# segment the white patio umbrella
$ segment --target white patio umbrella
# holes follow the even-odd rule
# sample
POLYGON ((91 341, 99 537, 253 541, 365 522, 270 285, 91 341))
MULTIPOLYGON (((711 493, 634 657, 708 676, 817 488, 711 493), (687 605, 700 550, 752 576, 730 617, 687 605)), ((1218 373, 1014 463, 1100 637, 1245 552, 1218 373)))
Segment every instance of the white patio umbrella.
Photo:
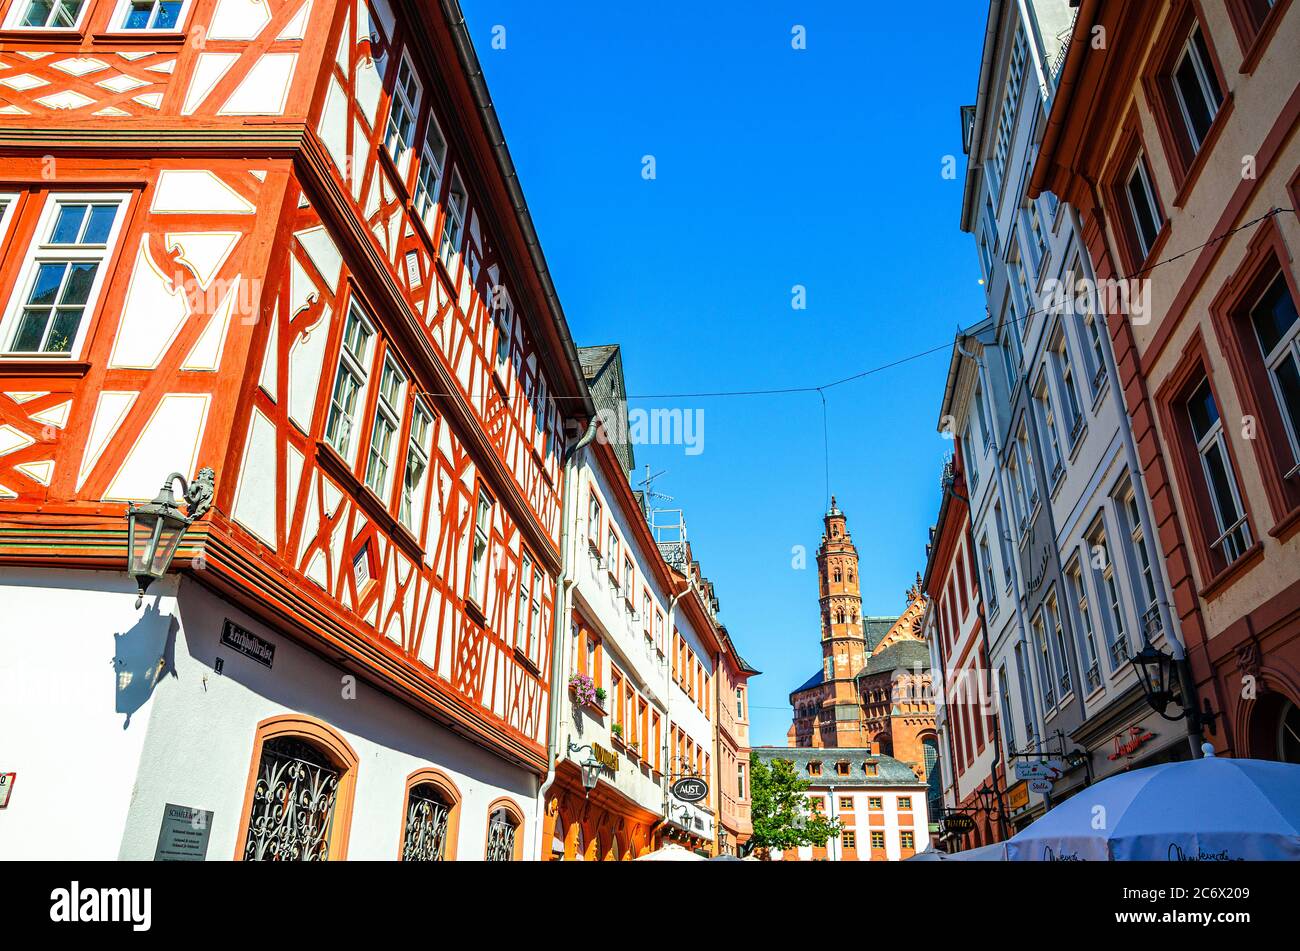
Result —
POLYGON ((1157 765, 1115 775, 1083 790, 1004 843, 1008 861, 1253 860, 1300 861, 1300 765, 1245 759, 1217 758, 1207 754, 1203 759, 1157 765))
POLYGON ((637 858, 636 861, 707 861, 704 857, 697 854, 678 845, 670 843, 659 849, 637 858))
POLYGON ((989 861, 1006 861, 1005 843, 995 843, 989 845, 948 854, 946 858, 952 861, 980 862, 989 861))

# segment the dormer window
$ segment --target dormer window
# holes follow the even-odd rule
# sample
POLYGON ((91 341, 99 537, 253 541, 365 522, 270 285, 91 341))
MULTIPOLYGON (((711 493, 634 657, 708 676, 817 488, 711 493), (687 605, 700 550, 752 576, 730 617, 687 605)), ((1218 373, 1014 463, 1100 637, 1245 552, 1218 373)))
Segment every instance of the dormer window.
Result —
POLYGON ((820 761, 815 761, 808 764, 808 774, 811 776, 822 776, 822 765, 820 761))
POLYGON ((842 777, 846 777, 850 775, 850 765, 848 761, 840 761, 836 763, 836 774, 842 777))

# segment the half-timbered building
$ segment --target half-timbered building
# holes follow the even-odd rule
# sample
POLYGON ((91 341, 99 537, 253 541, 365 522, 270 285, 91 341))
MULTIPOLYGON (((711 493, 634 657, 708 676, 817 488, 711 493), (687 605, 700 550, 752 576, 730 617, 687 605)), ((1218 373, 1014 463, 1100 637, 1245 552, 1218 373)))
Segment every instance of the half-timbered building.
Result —
POLYGON ((24 788, 3 816, 8 855, 149 859, 169 842, 168 809, 181 806, 207 818, 193 839, 200 856, 223 859, 522 858, 536 842, 537 791, 547 768, 549 698, 561 514, 561 445, 567 424, 593 412, 573 345, 457 3, 379 0, 7 0, 0 9, 0 596, 5 609, 1 664, 23 687, 4 691, 5 758, 24 788), (170 472, 191 478, 203 467, 215 476, 211 510, 183 535, 169 575, 152 586, 137 610, 126 568, 126 504, 151 498, 170 472), (66 821, 85 810, 85 777, 96 777, 94 819, 66 821))

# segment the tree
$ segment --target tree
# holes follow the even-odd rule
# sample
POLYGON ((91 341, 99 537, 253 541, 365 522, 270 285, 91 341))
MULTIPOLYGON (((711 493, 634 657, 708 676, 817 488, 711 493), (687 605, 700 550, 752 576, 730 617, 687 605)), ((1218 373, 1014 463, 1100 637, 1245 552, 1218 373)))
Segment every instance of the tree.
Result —
POLYGON ((798 778, 790 761, 778 759, 766 763, 756 754, 751 754, 750 780, 751 794, 752 845, 756 850, 791 849, 807 845, 824 846, 829 839, 840 834, 840 822, 811 809, 807 795, 812 783, 798 778))

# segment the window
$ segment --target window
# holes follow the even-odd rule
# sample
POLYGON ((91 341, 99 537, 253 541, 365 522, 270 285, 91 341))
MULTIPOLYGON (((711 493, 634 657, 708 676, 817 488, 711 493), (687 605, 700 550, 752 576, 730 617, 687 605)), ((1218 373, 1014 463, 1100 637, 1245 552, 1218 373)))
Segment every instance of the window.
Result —
POLYGON ((900 846, 904 849, 914 849, 914 833, 911 831, 900 831, 900 846))
POLYGON ((745 764, 742 762, 737 762, 738 799, 743 800, 747 798, 746 785, 745 764))
POLYGON ((662 750, 661 719, 660 715, 657 711, 653 711, 651 715, 653 744, 653 768, 655 772, 662 772, 662 750))
POLYGON ((648 642, 653 640, 653 628, 654 618, 652 612, 652 600, 648 590, 643 589, 641 616, 644 636, 648 642))
POLYGON ((1078 624, 1084 649, 1084 659, 1087 665, 1086 676, 1089 691, 1096 690, 1101 684, 1098 656, 1094 631, 1086 589, 1084 585, 1081 569, 1077 561, 1066 571, 1066 582, 1070 598, 1074 601, 1076 612, 1076 623, 1078 624))
POLYGON ((664 651, 664 639, 665 617, 661 610, 655 609, 655 626, 654 631, 655 647, 661 655, 664 651))
POLYGON ((387 501, 389 484, 388 477, 392 465, 394 445, 401 426, 401 408, 405 389, 405 376, 390 359, 386 359, 380 379, 375 421, 372 430, 366 477, 366 484, 382 499, 387 501))
POLYGON ((243 812, 243 833, 235 856, 245 861, 325 861, 346 859, 357 757, 345 741, 323 724, 297 713, 272 718, 259 724, 254 743, 254 773, 249 778, 243 812))
POLYGON ((514 308, 509 293, 503 285, 497 285, 494 289, 491 297, 493 305, 492 311, 497 330, 496 355, 496 368, 501 371, 507 366, 511 350, 514 321, 514 308))
POLYGON ((911 811, 912 807, 912 801, 910 796, 899 796, 897 802, 897 807, 899 811, 911 811))
POLYGON ((26 0, 25 3, 16 3, 8 24, 9 28, 38 29, 48 29, 52 30, 76 28, 85 4, 85 0, 26 0))
POLYGON ((808 774, 811 776, 822 776, 822 766, 821 762, 815 761, 808 764, 808 774))
POLYGON ((838 808, 842 811, 853 811, 854 807, 854 800, 852 796, 840 796, 838 799, 838 808))
POLYGON ((1048 448, 1049 480, 1053 480, 1063 472, 1064 466, 1057 431, 1057 422, 1048 381, 1044 379, 1040 385, 1037 400, 1039 404, 1039 418, 1045 435, 1048 448))
POLYGON ((836 764, 836 772, 837 776, 844 777, 850 775, 850 764, 846 761, 838 761, 836 764))
POLYGON ((1149 256, 1164 221, 1155 197, 1155 193, 1143 154, 1139 152, 1124 180, 1124 193, 1126 197, 1130 219, 1137 245, 1139 264, 1149 256))
POLYGON ((883 810, 883 798, 878 796, 868 797, 868 809, 874 811, 879 811, 883 810))
POLYGON ((974 397, 976 409, 976 418, 979 424, 983 438, 983 447, 986 451, 990 448, 993 436, 991 423, 989 419, 983 393, 982 386, 977 386, 974 397))
POLYGON ((885 847, 885 837, 883 831, 871 831, 871 845, 872 849, 883 850, 885 847))
POLYGON ((1058 664, 1058 683, 1062 699, 1072 691, 1072 684, 1068 650, 1055 592, 1046 598, 1046 611, 1052 629, 1058 664))
POLYGON ((1013 581, 1013 562, 1014 552, 1012 546, 1011 538, 1002 508, 1000 504, 995 504, 995 516, 998 535, 1001 547, 1005 588, 1009 591, 1013 581))
POLYGON ((549 434, 548 423, 551 402, 548 395, 546 380, 539 370, 534 376, 530 398, 535 432, 534 437, 534 447, 539 455, 545 456, 548 450, 549 442, 549 434))
POLYGON ((1251 546, 1251 535, 1229 454, 1215 399, 1206 377, 1188 400, 1187 407, 1205 482, 1207 486, 1219 535, 1209 546, 1211 550, 1219 551, 1228 564, 1235 562, 1251 546))
POLYGON ((1297 465, 1285 475, 1290 476, 1300 468, 1300 318, 1284 275, 1280 272, 1249 310, 1249 316, 1284 426, 1293 459, 1297 465))
POLYGON ((410 786, 408 790, 403 835, 401 861, 442 861, 454 858, 449 849, 455 850, 455 826, 453 820, 457 802, 440 783, 420 782, 410 786))
POLYGON ((325 437, 327 442, 346 459, 351 459, 353 433, 356 426, 357 409, 368 378, 370 349, 374 336, 374 330, 357 302, 352 300, 345 323, 339 363, 326 424, 325 437))
POLYGON ((114 20, 120 30, 147 30, 154 31, 175 30, 179 28, 185 3, 180 0, 127 0, 118 5, 114 20))
POLYGON ((1214 120, 1223 98, 1202 30, 1198 24, 1193 27, 1175 65, 1170 79, 1184 129, 1190 141, 1192 154, 1198 152, 1214 120))
POLYGON ((611 722, 613 727, 619 728, 613 731, 617 737, 621 734, 623 723, 623 702, 622 687, 623 679, 620 671, 612 667, 611 676, 611 692, 610 696, 612 701, 611 722))
POLYGON ((107 261, 120 229, 119 212, 126 200, 124 195, 87 195, 61 194, 48 198, 35 231, 43 238, 34 241, 27 254, 9 320, 10 332, 5 350, 11 353, 75 354, 88 325, 87 314, 91 313, 101 288, 107 261))
POLYGON ((408 160, 408 154, 414 143, 415 123, 421 94, 420 85, 409 57, 403 55, 399 62, 384 139, 387 150, 400 167, 405 167, 402 163, 408 160))
POLYGON ((1158 598, 1153 566, 1150 556, 1140 515, 1138 499, 1131 482, 1120 498, 1119 508, 1124 525, 1130 539, 1130 550, 1134 572, 1134 587, 1140 618, 1144 624, 1143 635, 1149 638, 1154 633, 1151 624, 1159 625, 1156 603, 1158 598))
POLYGON ((528 642, 526 648, 527 655, 534 665, 540 666, 541 645, 544 634, 544 629, 542 623, 542 597, 544 585, 544 577, 540 569, 534 565, 532 580, 528 635, 528 642))
POLYGON ((1039 497, 1028 433, 1026 425, 1022 422, 1018 433, 1016 450, 1023 468, 1022 476, 1024 485, 1026 509, 1026 516, 1031 515, 1037 505, 1039 497))
POLYGON ((1088 537, 1095 580, 1102 603, 1102 615, 1107 631, 1112 671, 1117 670, 1130 656, 1129 645, 1114 567, 1104 525, 1099 524, 1088 537))
POLYGON ((619 552, 619 539, 611 522, 607 535, 606 562, 607 570, 616 588, 618 587, 617 569, 619 552))
POLYGON ((623 561, 623 582, 622 589, 630 605, 634 598, 634 569, 632 559, 625 555, 623 561))
POLYGON ((475 521, 470 583, 470 597, 480 608, 484 606, 484 585, 488 556, 493 504, 492 499, 480 488, 475 521))
POLYGON ((1084 418, 1080 405, 1077 387, 1066 338, 1063 332, 1054 349, 1052 358, 1057 372, 1059 387, 1064 397, 1066 417, 1064 421, 1066 425, 1071 449, 1076 445, 1083 428, 1084 418))
POLYGON ((530 616, 530 593, 533 565, 530 557, 526 551, 521 554, 521 565, 518 577, 517 608, 514 643, 511 645, 525 651, 528 638, 528 627, 530 616))
POLYGON ((744 718, 744 693, 743 688, 737 687, 735 692, 736 694, 736 718, 743 720, 744 718))
POLYGON ((979 561, 983 568, 984 578, 985 597, 990 604, 990 610, 995 616, 998 612, 997 606, 998 602, 997 589, 990 548, 986 533, 981 539, 980 544, 979 561))
MULTIPOLYGON (((1011 715, 1011 705, 1006 666, 1002 665, 998 671, 999 694, 1004 740, 1008 752, 1014 752, 1017 748, 1017 743, 1013 719, 1011 715)), ((927 768, 932 764, 927 763, 927 768)))
POLYGON ((854 831, 850 830, 845 830, 841 832, 843 847, 847 850, 856 849, 856 836, 854 831))
POLYGON ((425 477, 428 471, 431 448, 432 417, 421 402, 416 399, 413 409, 399 511, 399 519, 409 529, 417 532, 423 513, 425 477))
POLYGON ((467 200, 467 195, 459 173, 453 169, 443 221, 439 250, 440 258, 449 269, 452 265, 455 257, 459 252, 462 242, 467 200))
POLYGON ((1055 706, 1054 680, 1051 668, 1052 664, 1041 610, 1033 619, 1032 626, 1034 637, 1034 642, 1039 654, 1039 663, 1044 702, 1046 707, 1050 708, 1055 706))
POLYGON ((1045 235, 1044 224, 1041 217, 1038 201, 1028 201, 1022 212, 1026 240, 1025 244, 1029 251, 1030 264, 1035 275, 1040 273, 1048 253, 1048 245, 1045 235))
POLYGON ((522 821, 515 810, 503 805, 493 810, 489 817, 488 839, 485 854, 485 861, 521 861, 522 839, 520 833, 522 821))
POLYGON ((441 187, 446 158, 447 146, 434 115, 430 112, 424 140, 413 202, 414 210, 430 231, 434 228, 436 211, 441 192, 441 187))
POLYGON ((1006 86, 1001 105, 993 155, 991 159, 992 182, 991 187, 1000 187, 1002 182, 1014 132, 1014 123, 1025 71, 1028 53, 1028 40, 1024 29, 1021 25, 1017 30, 1008 64, 1006 86))
POLYGON ((599 542, 602 528, 602 507, 593 489, 589 496, 589 501, 587 535, 590 548, 599 554, 600 548, 599 542))

